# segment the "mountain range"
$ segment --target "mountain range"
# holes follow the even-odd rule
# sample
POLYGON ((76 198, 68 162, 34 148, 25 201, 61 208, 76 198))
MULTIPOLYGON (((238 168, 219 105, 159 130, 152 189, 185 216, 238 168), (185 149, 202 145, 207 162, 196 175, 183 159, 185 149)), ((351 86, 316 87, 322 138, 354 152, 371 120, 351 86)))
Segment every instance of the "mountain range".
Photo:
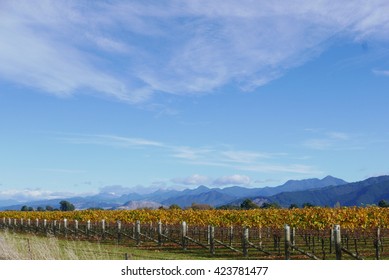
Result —
MULTIPOLYGON (((77 209, 97 208, 112 209, 127 209, 167 207, 173 204, 177 204, 181 207, 189 207, 193 204, 208 204, 215 207, 223 205, 238 205, 245 199, 250 198, 259 205, 266 202, 272 203, 276 203, 284 207, 288 207, 292 204, 302 205, 304 203, 309 203, 319 206, 333 206, 338 202, 343 206, 377 204, 379 200, 389 200, 389 176, 385 176, 373 177, 359 182, 349 183, 341 179, 330 176, 320 179, 315 178, 300 180, 290 180, 282 185, 274 187, 252 188, 237 186, 222 188, 209 188, 205 186, 200 186, 194 189, 176 190, 158 190, 152 193, 147 194, 131 193, 118 195, 114 193, 100 193, 95 195, 82 197, 72 197, 64 199, 75 205, 77 209)), ((7 202, 11 204, 1 206, 0 210, 19 210, 25 204, 35 208, 39 206, 44 207, 48 205, 57 208, 61 199, 50 199, 52 200, 33 201, 22 204, 7 202)))
POLYGON ((287 206, 293 203, 299 205, 308 202, 314 205, 323 206, 333 206, 338 203, 343 206, 359 206, 371 204, 376 204, 381 200, 389 200, 389 176, 381 176, 379 177, 375 177, 369 178, 363 181, 345 184, 337 186, 329 186, 317 189, 312 189, 303 191, 289 192, 285 192, 274 195, 268 198, 271 202, 275 202, 283 206, 287 206))

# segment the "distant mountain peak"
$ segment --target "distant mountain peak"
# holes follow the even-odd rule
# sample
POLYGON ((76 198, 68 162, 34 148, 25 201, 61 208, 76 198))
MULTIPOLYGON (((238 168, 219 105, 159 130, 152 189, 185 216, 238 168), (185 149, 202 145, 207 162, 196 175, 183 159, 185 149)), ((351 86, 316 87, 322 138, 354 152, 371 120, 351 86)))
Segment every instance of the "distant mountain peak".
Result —
POLYGON ((320 180, 325 180, 332 179, 345 181, 341 179, 333 176, 332 175, 328 175, 326 176, 320 180))
POLYGON ((328 175, 319 181, 323 182, 323 184, 328 185, 332 185, 336 186, 346 184, 349 182, 343 180, 339 178, 334 177, 330 175, 328 175))

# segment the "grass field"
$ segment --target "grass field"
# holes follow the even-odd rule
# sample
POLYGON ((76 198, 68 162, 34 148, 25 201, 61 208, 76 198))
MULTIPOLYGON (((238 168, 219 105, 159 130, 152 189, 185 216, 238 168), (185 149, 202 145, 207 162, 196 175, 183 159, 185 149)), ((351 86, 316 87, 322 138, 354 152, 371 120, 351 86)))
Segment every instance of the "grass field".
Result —
MULTIPOLYGON (((137 248, 134 243, 123 243, 118 245, 111 241, 93 241, 95 242, 59 238, 51 236, 45 236, 28 233, 16 233, 8 231, 0 231, 0 259, 17 260, 119 260, 192 260, 204 260, 217 259, 221 260, 268 259, 284 259, 283 255, 277 255, 267 256, 258 252, 254 249, 250 249, 250 254, 245 257, 241 254, 233 252, 224 248, 218 248, 217 253, 213 256, 208 251, 201 248, 190 247, 185 250, 178 246, 156 247, 155 244, 145 244, 137 248)), ((359 245, 361 255, 366 259, 374 259, 374 252, 371 248, 371 239, 366 246, 362 244, 359 245)), ((292 259, 298 260, 310 259, 296 252, 292 254, 292 259)), ((326 259, 334 259, 335 255, 326 255, 326 259)), ((383 255, 383 259, 388 259, 386 249, 383 255)), ((321 256, 320 251, 316 251, 317 255, 321 256)), ((343 259, 350 259, 346 254, 343 259)))
POLYGON ((52 237, 45 237, 28 234, 13 233, 6 231, 0 231, 0 259, 19 260, 26 260, 30 259, 35 260, 123 260, 127 258, 135 260, 150 260, 154 259, 163 260, 175 260, 194 259, 198 260, 205 259, 211 259, 224 258, 221 256, 215 257, 196 251, 191 252, 190 250, 185 252, 180 249, 167 249, 159 250, 154 248, 148 249, 141 249, 126 246, 75 240, 65 240, 52 237))
POLYGON ((76 240, 66 240, 53 237, 45 237, 32 234, 16 233, 5 231, 0 231, 0 259, 17 260, 26 260, 30 259, 35 260, 123 260, 127 258, 131 260, 202 260, 217 259, 221 260, 228 259, 248 259, 239 254, 230 254, 232 252, 220 250, 217 255, 212 255, 204 250, 200 249, 189 249, 184 251, 180 248, 163 248, 159 249, 154 246, 137 248, 133 246, 117 245, 106 243, 93 242, 76 240))

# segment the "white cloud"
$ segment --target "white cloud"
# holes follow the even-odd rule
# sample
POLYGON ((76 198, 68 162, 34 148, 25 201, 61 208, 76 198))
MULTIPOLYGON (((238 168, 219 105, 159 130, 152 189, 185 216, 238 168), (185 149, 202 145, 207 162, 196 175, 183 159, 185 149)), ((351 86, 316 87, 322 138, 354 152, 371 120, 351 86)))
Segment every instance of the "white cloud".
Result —
POLYGON ((70 197, 75 195, 74 193, 66 192, 51 191, 39 189, 30 189, 16 190, 10 189, 12 190, 0 190, 0 196, 2 200, 14 200, 22 202, 29 201, 39 200, 54 199, 70 197))
POLYGON ((91 3, 75 1, 2 1, 0 12, 0 78, 60 96, 69 96, 82 92, 97 94, 132 103, 143 103, 150 100, 155 92, 182 95, 205 94, 230 83, 236 83, 244 90, 252 90, 280 77, 290 69, 296 67, 317 56, 340 37, 358 41, 366 39, 377 40, 387 40, 389 33, 389 4, 386 0, 364 1, 307 1, 300 0, 263 2, 246 0, 238 1, 200 1, 129 1, 120 1, 91 3))
POLYGON ((234 175, 228 176, 224 176, 217 179, 213 181, 213 185, 218 186, 237 185, 241 185, 246 186, 250 185, 251 181, 251 180, 248 176, 236 174, 234 175))
POLYGON ((182 178, 174 178, 171 180, 173 183, 187 185, 194 185, 196 186, 201 185, 205 185, 211 182, 211 180, 209 177, 197 174, 195 174, 188 177, 182 178))

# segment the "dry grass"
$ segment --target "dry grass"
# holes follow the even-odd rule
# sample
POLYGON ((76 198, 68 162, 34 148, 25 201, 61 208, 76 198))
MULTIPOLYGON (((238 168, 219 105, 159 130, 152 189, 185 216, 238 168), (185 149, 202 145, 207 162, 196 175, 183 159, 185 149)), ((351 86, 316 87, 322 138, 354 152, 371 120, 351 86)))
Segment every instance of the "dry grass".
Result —
POLYGON ((123 259, 124 254, 106 247, 99 244, 72 240, 60 240, 52 236, 42 237, 30 234, 16 234, 6 231, 0 231, 0 259, 17 260, 89 260, 94 260, 98 259, 102 260, 117 259, 123 259))
POLYGON ((95 242, 76 240, 61 239, 51 236, 40 236, 32 234, 16 233, 5 230, 0 230, 0 259, 9 260, 102 260, 123 260, 126 258, 134 260, 168 260, 199 259, 209 259, 213 257, 209 256, 204 256, 204 252, 200 250, 192 253, 187 251, 183 252, 180 248, 173 250, 171 249, 161 250, 153 248, 149 249, 143 249, 131 247, 124 245, 118 245, 95 242))

